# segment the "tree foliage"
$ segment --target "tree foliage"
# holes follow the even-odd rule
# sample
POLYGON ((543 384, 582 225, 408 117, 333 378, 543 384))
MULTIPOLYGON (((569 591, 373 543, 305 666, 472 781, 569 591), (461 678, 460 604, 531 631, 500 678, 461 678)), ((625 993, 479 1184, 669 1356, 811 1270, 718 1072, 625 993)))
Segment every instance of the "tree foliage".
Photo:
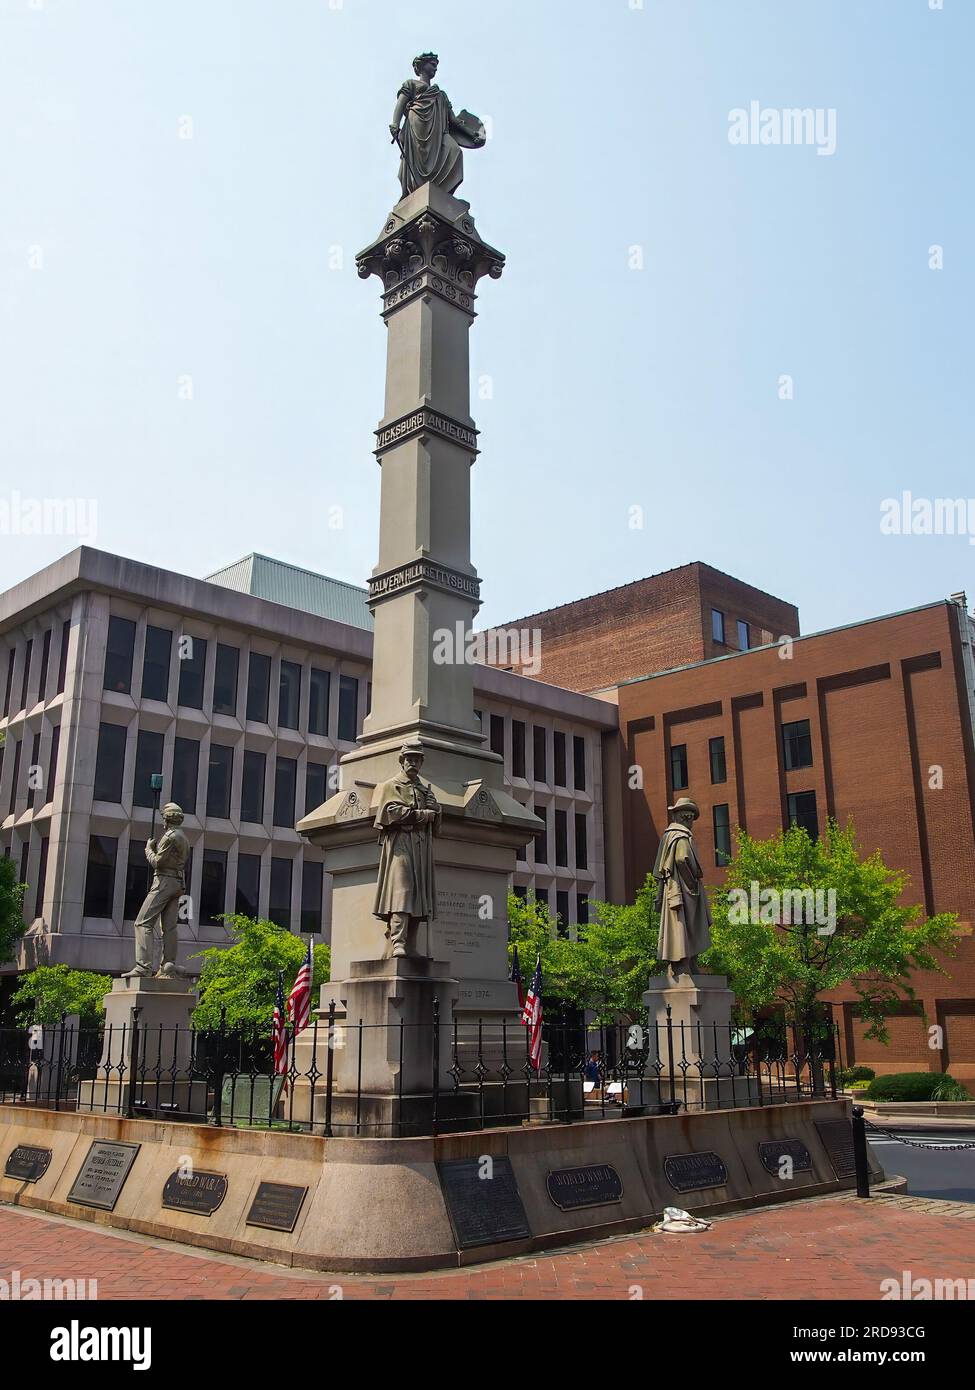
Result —
MULTIPOLYGON (((226 1009, 225 1018, 227 1029, 269 1029, 276 998, 279 972, 283 972, 285 996, 289 991, 306 956, 306 940, 267 920, 254 920, 239 913, 221 918, 235 941, 230 947, 211 947, 197 954, 204 960, 199 982, 200 1001, 192 1017, 197 1028, 214 1029, 220 1025, 222 1007, 226 1009)), ((313 949, 313 991, 330 977, 330 951, 328 945, 320 944, 313 949)))
POLYGON ((25 886, 17 882, 17 876, 12 857, 0 856, 0 964, 4 964, 14 959, 18 943, 27 928, 22 918, 23 899, 25 886))
POLYGON ((96 1024, 104 1013, 104 995, 111 990, 113 981, 110 976, 90 971, 72 969, 63 963, 46 966, 40 966, 22 975, 11 1000, 16 1009, 18 1021, 24 1026, 34 1022, 50 1025, 58 1023, 63 1015, 79 1015, 82 1025, 96 1024))

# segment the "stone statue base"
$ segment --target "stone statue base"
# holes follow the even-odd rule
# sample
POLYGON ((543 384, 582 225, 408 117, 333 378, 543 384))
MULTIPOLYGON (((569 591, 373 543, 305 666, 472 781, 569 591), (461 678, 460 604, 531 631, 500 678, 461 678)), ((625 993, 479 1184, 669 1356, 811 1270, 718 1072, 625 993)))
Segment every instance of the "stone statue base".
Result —
MULTIPOLYGON (((133 1009, 138 1008, 139 1060, 134 1098, 139 1103, 140 1113, 158 1113, 160 1105, 186 1112, 191 1109, 189 1069, 192 1061, 192 1013, 199 1000, 199 992, 191 987, 188 978, 163 979, 131 972, 113 980, 113 988, 105 997, 105 1023, 102 1054, 95 1078, 79 1083, 78 1110, 124 1111, 128 1104, 133 1009)), ((197 1080, 191 1093, 198 1111, 204 1094, 202 1080, 197 1080)))
POLYGON ((685 1110, 717 1109, 758 1103, 758 1082, 752 1077, 742 1074, 735 1052, 732 1013, 735 998, 723 975, 684 974, 676 982, 668 975, 650 977, 643 999, 648 1015, 649 1039, 648 1073, 654 1076, 653 1082, 635 1082, 628 1087, 630 1106, 655 1106, 673 1095, 685 1110), (659 1088, 655 1070, 660 1066, 659 1088), (671 1030, 667 1031, 669 1005, 671 1030))

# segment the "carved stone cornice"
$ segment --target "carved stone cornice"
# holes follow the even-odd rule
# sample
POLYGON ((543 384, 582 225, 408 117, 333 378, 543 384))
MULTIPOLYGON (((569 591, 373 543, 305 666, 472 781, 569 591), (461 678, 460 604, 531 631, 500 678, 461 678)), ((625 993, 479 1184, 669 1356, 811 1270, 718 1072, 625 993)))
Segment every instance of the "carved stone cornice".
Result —
POLYGON ((431 433, 460 446, 472 456, 477 456, 477 429, 427 405, 424 405, 376 429, 377 447, 374 451, 377 457, 411 438, 431 433))
POLYGON ((380 238, 357 257, 358 275, 364 279, 374 274, 383 279, 384 316, 422 294, 431 293, 473 316, 476 284, 485 275, 498 279, 504 270, 504 256, 481 240, 471 218, 464 218, 457 224, 450 222, 431 209, 426 209, 405 222, 394 216, 389 219, 380 238))
POLYGON ((464 597, 476 606, 480 606, 480 578, 475 574, 467 574, 429 558, 424 557, 371 576, 368 581, 370 605, 387 598, 424 588, 435 587, 464 597))

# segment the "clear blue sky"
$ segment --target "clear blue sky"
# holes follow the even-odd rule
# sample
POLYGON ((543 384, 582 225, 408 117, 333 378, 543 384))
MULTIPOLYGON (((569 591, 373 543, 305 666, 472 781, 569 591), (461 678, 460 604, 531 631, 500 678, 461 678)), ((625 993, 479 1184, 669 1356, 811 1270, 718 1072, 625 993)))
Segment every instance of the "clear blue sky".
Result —
MULTIPOLYGON (((698 558, 798 603, 805 631, 928 602, 975 583, 968 537, 882 536, 880 500, 904 490, 931 497, 975 494, 972 446, 973 199, 971 82, 975 13, 973 0, 822 0, 582 0, 492 0, 491 5, 383 0, 0 0, 0 462, 0 499, 85 497, 98 502, 98 547, 199 576, 253 549, 360 583, 376 562, 379 472, 369 450, 382 407, 385 344, 376 283, 357 280, 353 254, 377 235, 399 189, 386 125, 415 51, 435 48, 452 103, 492 118, 492 142, 467 156, 464 188, 483 234, 509 256, 504 279, 484 284, 472 340, 474 376, 491 378, 494 399, 472 401, 484 448, 474 472, 473 558, 484 580, 483 621, 500 622, 698 558), (730 145, 728 113, 755 100, 765 107, 835 108, 837 149, 730 145), (944 270, 928 269, 930 245, 944 246, 944 270), (794 400, 779 400, 780 375, 794 377, 794 400), (630 529, 630 507, 645 508, 645 528, 630 529), (343 528, 327 527, 331 506, 343 508, 343 528), (630 268, 631 247, 643 248, 644 269, 630 268)), ((74 547, 73 537, 0 535, 0 589, 74 547)))

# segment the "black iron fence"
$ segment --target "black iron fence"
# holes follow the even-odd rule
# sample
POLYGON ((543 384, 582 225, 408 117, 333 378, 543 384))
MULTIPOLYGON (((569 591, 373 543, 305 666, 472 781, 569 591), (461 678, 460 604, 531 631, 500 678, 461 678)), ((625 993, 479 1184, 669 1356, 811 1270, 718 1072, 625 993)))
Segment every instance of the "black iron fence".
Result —
POLYGON ((297 1037, 288 1032, 286 1054, 277 1069, 269 1033, 141 1026, 137 1016, 126 1027, 81 1028, 64 1023, 38 1030, 0 1029, 0 1104, 163 1118, 222 1126, 283 1128, 330 1136, 424 1135, 530 1122, 546 1123, 761 1106, 836 1096, 836 1044, 832 1032, 817 1040, 788 1025, 757 1031, 732 1026, 640 1021, 593 1026, 552 1017, 544 1024, 540 1056, 532 1058, 529 1032, 518 1020, 441 1021, 437 1009, 427 1024, 376 1025, 342 1016, 333 1005, 297 1037))

